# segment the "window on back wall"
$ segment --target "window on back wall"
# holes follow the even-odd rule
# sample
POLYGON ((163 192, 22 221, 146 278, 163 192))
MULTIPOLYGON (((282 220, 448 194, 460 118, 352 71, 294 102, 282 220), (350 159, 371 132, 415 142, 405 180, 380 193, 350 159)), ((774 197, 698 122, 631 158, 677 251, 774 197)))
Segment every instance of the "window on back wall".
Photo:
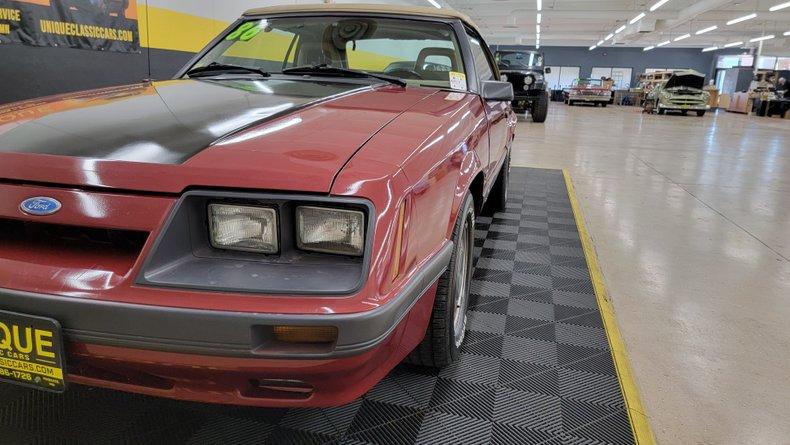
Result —
POLYGON ((721 55, 723 56, 718 56, 716 68, 719 69, 725 69, 737 67, 752 67, 754 63, 754 56, 750 55, 721 55))
POLYGON ((548 66, 545 68, 550 68, 551 72, 544 75, 546 84, 550 89, 558 89, 559 81, 561 70, 561 66, 548 66))
POLYGON ((757 59, 756 67, 759 69, 764 69, 771 70, 775 69, 777 62, 777 57, 759 56, 757 59))
POLYGON ((617 67, 612 68, 612 73, 611 77, 614 81, 614 85, 615 89, 621 89, 623 90, 631 88, 631 81, 633 73, 633 69, 631 68, 617 67))
POLYGON ((570 86, 575 79, 579 77, 580 67, 547 66, 551 69, 551 73, 545 75, 546 82, 550 89, 556 90, 570 87, 570 86))
POLYGON ((630 88, 632 73, 632 68, 616 67, 593 67, 591 73, 590 77, 594 79, 609 78, 613 79, 613 87, 617 90, 626 89, 630 88))

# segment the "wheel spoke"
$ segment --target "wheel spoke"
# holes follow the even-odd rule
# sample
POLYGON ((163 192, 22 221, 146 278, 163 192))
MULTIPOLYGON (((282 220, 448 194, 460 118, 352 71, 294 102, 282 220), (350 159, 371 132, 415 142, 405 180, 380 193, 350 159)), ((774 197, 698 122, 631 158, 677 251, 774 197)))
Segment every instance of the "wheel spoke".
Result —
POLYGON ((467 321, 467 313, 469 291, 469 287, 471 280, 471 255, 473 250, 471 245, 473 241, 473 227, 472 218, 468 218, 464 222, 464 226, 460 234, 459 244, 456 253, 456 257, 455 268, 453 272, 454 286, 454 300, 455 304, 453 318, 453 334, 455 346, 459 347, 464 338, 467 321))

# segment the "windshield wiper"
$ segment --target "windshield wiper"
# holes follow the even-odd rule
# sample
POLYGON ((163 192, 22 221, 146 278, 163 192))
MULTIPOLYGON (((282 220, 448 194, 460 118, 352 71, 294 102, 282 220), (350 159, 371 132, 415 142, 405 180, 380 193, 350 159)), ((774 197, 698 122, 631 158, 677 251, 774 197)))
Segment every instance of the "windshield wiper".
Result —
POLYGON ((408 84, 399 78, 382 74, 375 74, 364 71, 335 67, 325 64, 303 66, 283 69, 281 74, 292 74, 296 75, 311 74, 322 74, 361 78, 373 78, 382 80, 404 87, 408 84))
POLYGON ((184 73, 190 77, 209 76, 226 73, 253 73, 258 74, 264 77, 269 77, 270 73, 257 68, 252 68, 238 65, 224 64, 216 62, 213 62, 205 66, 193 68, 184 73))

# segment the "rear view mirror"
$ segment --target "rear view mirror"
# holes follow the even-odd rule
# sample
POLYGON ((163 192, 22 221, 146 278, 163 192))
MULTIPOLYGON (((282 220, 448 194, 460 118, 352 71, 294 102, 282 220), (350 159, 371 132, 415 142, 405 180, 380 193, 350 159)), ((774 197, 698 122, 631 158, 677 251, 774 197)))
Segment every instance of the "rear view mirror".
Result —
POLYGON ((551 68, 549 67, 545 67, 544 72, 547 74, 551 73, 551 68))
POLYGON ((483 81, 481 88, 481 95, 484 100, 489 101, 512 101, 514 98, 514 93, 512 83, 501 81, 494 81, 490 80, 488 81, 483 81))

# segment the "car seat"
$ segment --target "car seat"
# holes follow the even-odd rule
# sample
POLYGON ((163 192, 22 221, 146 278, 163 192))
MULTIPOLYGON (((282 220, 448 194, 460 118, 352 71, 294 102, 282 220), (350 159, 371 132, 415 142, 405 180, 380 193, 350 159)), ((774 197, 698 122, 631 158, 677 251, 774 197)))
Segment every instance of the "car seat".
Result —
POLYGON ((445 81, 449 79, 449 71, 441 71, 434 69, 426 69, 432 64, 426 60, 431 56, 436 56, 447 57, 451 62, 450 71, 459 71, 459 64, 456 51, 452 48, 432 47, 427 47, 422 49, 419 53, 415 63, 415 70, 424 80, 443 80, 445 81))

